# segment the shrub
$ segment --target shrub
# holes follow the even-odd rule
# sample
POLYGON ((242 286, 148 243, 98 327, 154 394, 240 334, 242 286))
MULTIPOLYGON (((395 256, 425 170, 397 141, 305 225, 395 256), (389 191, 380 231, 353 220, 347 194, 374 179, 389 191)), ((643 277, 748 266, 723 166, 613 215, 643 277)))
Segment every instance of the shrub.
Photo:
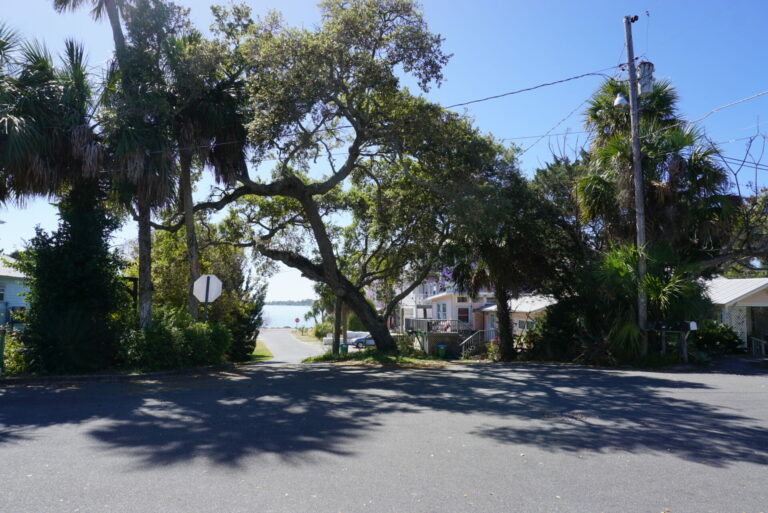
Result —
POLYGON ((350 331, 362 332, 367 330, 364 324, 356 314, 352 313, 349 317, 347 323, 347 329, 350 331))
POLYGON ((224 325, 192 322, 190 317, 183 311, 174 312, 159 309, 158 314, 153 317, 153 323, 144 330, 132 330, 126 333, 121 342, 121 356, 123 364, 130 368, 145 370, 157 370, 190 367, 188 366, 222 363, 232 346, 232 335, 224 325))
POLYGON ((407 334, 403 334, 396 337, 396 342, 399 355, 406 357, 413 356, 422 355, 423 351, 415 347, 415 340, 412 335, 407 334))
POLYGON ((25 358, 25 348, 21 341, 20 332, 8 330, 5 340, 4 363, 4 374, 10 376, 25 374, 28 370, 27 362, 25 358))
POLYGON ((495 338, 487 343, 487 351, 488 359, 495 362, 501 361, 502 355, 501 353, 500 342, 498 338, 495 338))
POLYGON ((324 338, 328 334, 333 332, 333 327, 330 322, 325 322, 315 325, 314 330, 314 336, 319 339, 324 338))
POLYGON ((701 323, 701 326, 697 330, 690 333, 688 340, 698 350, 703 351, 710 355, 719 355, 731 353, 738 351, 739 347, 743 342, 731 327, 719 322, 707 320, 701 323))

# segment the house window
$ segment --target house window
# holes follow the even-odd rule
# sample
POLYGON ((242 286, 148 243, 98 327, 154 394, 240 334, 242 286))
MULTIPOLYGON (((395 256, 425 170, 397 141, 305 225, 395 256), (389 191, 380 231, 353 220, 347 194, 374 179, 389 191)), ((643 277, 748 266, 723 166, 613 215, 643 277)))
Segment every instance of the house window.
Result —
POLYGON ((437 303, 437 310, 436 315, 437 313, 437 319, 447 319, 447 304, 445 303, 437 303))
POLYGON ((528 329, 533 329, 535 325, 535 321, 530 320, 526 322, 527 328, 528 329))
POLYGON ((469 323, 469 308, 461 307, 457 309, 458 319, 460 322, 469 323))
POLYGON ((457 298, 457 302, 460 303, 465 303, 469 302, 468 299, 468 297, 464 296, 458 296, 457 298))
POLYGON ((5 286, 4 284, 0 284, 0 301, 4 301, 5 290, 5 286))
POLYGON ((525 330, 526 326, 526 321, 524 320, 519 320, 518 323, 518 328, 521 330, 525 330))

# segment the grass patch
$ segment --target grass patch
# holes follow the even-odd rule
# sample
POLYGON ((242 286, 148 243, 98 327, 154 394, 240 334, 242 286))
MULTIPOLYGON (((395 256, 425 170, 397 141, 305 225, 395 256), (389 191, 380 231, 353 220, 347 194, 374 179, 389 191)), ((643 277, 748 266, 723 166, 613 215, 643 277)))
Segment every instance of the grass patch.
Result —
POLYGON ((273 355, 263 342, 259 339, 257 339, 257 343, 255 348, 253 352, 250 356, 250 362, 260 362, 269 360, 273 358, 273 355))
POLYGON ((397 354, 384 353, 374 348, 369 348, 363 351, 351 352, 345 355, 334 355, 330 352, 303 360, 303 363, 329 363, 352 364, 381 366, 414 368, 429 367, 444 367, 449 363, 434 356, 420 355, 413 355, 405 356, 397 354))
POLYGON ((316 344, 322 344, 322 340, 317 338, 312 334, 312 330, 307 329, 303 335, 301 333, 299 330, 292 330, 291 335, 295 338, 303 342, 311 343, 316 344))

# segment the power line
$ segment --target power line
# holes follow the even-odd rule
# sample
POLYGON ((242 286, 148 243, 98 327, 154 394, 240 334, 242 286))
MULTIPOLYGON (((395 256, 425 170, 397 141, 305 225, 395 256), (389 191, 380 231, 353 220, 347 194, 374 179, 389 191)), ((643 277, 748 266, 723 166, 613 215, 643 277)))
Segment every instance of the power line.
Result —
POLYGON ((563 79, 545 83, 530 87, 473 100, 468 101, 451 105, 444 107, 447 109, 474 104, 491 100, 497 99, 530 91, 545 87, 559 84, 590 76, 599 76, 608 77, 603 72, 618 68, 626 64, 621 64, 595 71, 574 76, 563 79))

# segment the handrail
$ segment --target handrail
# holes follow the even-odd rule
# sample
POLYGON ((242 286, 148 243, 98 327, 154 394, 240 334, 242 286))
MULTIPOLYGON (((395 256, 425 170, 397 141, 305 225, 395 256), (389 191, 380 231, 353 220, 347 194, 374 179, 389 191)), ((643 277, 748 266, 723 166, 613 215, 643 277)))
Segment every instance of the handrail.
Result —
POLYGON ((496 329, 491 329, 487 330, 480 330, 476 331, 459 344, 460 351, 463 357, 468 356, 480 346, 495 337, 496 329))
POLYGON ((761 356, 766 357, 767 351, 768 341, 763 340, 755 337, 751 337, 752 345, 752 350, 753 356, 761 356), (759 343, 759 347, 757 344, 755 343, 759 343))

